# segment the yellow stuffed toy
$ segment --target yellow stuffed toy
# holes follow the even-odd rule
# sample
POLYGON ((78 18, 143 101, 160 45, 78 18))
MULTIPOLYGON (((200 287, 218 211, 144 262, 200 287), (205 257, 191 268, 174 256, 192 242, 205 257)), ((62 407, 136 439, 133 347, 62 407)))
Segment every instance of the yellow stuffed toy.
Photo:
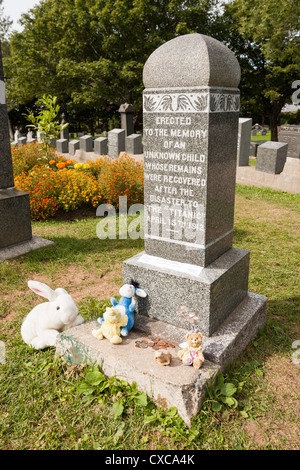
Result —
POLYGON ((104 320, 101 324, 100 329, 96 330, 97 329, 92 330, 92 334, 98 339, 101 340, 106 337, 112 344, 118 344, 122 342, 121 333, 121 328, 127 325, 128 321, 128 317, 125 315, 121 315, 121 311, 116 308, 107 308, 105 313, 103 315, 104 320))

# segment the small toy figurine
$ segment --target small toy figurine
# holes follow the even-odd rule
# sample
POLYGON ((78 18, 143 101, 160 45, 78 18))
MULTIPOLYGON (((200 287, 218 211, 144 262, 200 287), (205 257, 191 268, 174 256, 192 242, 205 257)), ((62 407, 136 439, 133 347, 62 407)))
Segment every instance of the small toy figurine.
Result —
POLYGON ((54 292, 50 287, 43 283, 29 280, 28 287, 37 294, 48 299, 48 301, 38 305, 33 308, 23 321, 21 328, 21 336, 25 343, 36 349, 42 349, 56 345, 56 339, 58 334, 68 328, 82 324, 84 320, 78 313, 78 309, 72 297, 62 288, 57 288, 54 292))
POLYGON ((156 351, 154 356, 156 361, 157 362, 163 366, 170 365, 172 361, 172 354, 166 351, 156 351))
MULTIPOLYGON (((135 304, 134 295, 145 298, 147 294, 143 289, 137 288, 133 285, 129 284, 125 284, 120 288, 119 292, 121 296, 122 296, 118 303, 115 298, 111 298, 112 305, 120 311, 122 315, 126 315, 128 318, 128 322, 126 326, 121 328, 121 336, 127 336, 129 332, 132 328, 134 324, 134 316, 135 304)), ((97 321, 101 324, 103 319, 99 317, 97 321)))
POLYGON ((202 336, 203 336, 199 330, 194 330, 186 334, 187 343, 186 343, 184 348, 178 352, 178 357, 184 365, 193 365, 193 368, 200 369, 205 359, 204 358, 202 350, 202 336))
POLYGON ((122 315, 118 308, 107 308, 105 313, 103 315, 103 320, 100 329, 96 329, 92 330, 92 334, 98 339, 101 340, 106 337, 112 344, 118 344, 122 342, 122 338, 120 336, 121 331, 121 327, 125 327, 128 321, 128 317, 126 315, 122 315))

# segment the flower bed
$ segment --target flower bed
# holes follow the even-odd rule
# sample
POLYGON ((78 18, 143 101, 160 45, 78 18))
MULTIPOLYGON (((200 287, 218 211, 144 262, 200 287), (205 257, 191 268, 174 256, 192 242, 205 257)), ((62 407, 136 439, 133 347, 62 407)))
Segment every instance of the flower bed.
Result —
POLYGON ((56 154, 53 149, 53 156, 48 165, 44 161, 39 144, 33 143, 12 150, 15 180, 16 187, 29 193, 32 219, 41 220, 53 217, 60 208, 66 211, 75 210, 83 206, 97 207, 101 203, 111 203, 117 209, 119 205, 119 196, 127 196, 128 206, 143 202, 143 165, 126 155, 114 160, 107 157, 102 157, 96 160, 83 163, 77 163, 73 160, 69 160, 56 154))

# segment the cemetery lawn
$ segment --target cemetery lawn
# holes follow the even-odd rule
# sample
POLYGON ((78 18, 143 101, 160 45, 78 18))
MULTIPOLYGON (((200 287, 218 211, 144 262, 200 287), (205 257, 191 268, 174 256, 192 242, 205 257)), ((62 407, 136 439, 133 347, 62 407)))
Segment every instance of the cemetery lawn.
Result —
POLYGON ((40 449, 74 449, 167 450, 256 449, 300 449, 299 432, 300 412, 299 401, 300 379, 300 354, 293 343, 300 340, 299 310, 300 222, 300 196, 271 190, 237 185, 235 217, 234 246, 251 250, 249 291, 268 296, 268 315, 266 327, 251 343, 242 356, 224 372, 224 382, 233 384, 235 401, 226 400, 211 387, 202 409, 194 419, 191 428, 187 428, 173 408, 167 412, 154 406, 146 396, 124 382, 111 379, 102 380, 100 386, 95 385, 100 370, 85 366, 69 366, 55 356, 55 348, 35 352, 23 343, 20 334, 21 319, 40 301, 27 287, 27 280, 36 279, 55 287, 64 287, 74 297, 85 320, 97 318, 104 309, 112 295, 117 296, 122 282, 122 261, 143 250, 143 240, 98 240, 95 227, 100 220, 93 217, 68 216, 68 220, 52 220, 32 223, 34 235, 52 239, 57 245, 53 248, 45 248, 14 260, 6 261, 0 264, 0 340, 5 346, 5 363, 0 364, 0 446, 1 450, 40 449))

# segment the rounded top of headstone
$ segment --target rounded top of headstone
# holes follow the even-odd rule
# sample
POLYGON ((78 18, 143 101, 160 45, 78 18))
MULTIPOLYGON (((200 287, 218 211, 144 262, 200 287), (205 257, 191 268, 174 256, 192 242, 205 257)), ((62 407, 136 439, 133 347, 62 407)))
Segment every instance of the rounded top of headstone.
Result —
POLYGON ((181 87, 204 86, 231 87, 235 88, 239 85, 241 73, 239 64, 234 54, 225 45, 213 38, 196 33, 176 37, 161 46, 152 53, 146 62, 144 67, 143 76, 144 86, 147 88, 158 88, 181 87))

